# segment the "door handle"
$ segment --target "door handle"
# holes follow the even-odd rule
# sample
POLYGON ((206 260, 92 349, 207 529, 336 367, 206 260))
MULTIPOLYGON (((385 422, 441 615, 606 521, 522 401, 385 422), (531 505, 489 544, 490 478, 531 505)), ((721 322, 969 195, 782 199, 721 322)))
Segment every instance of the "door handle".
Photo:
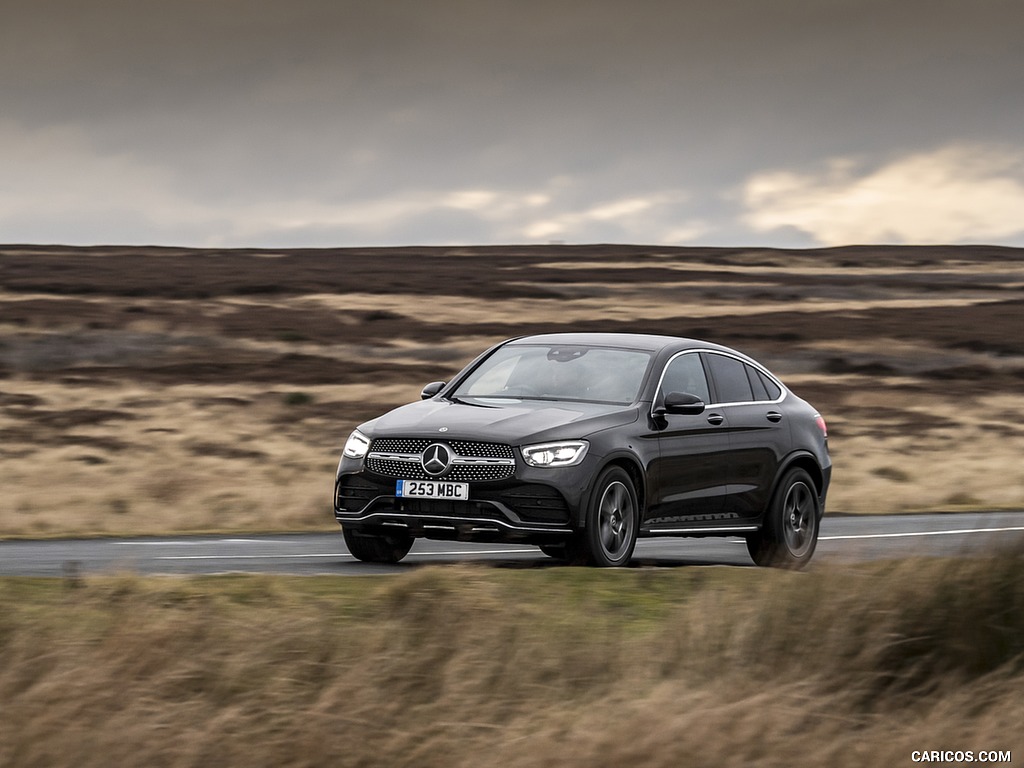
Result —
POLYGON ((777 423, 782 420, 782 414, 776 411, 769 411, 766 415, 766 417, 770 422, 777 423))
POLYGON ((707 417, 708 424, 709 423, 716 426, 722 424, 724 421, 724 417, 719 414, 712 414, 707 417))

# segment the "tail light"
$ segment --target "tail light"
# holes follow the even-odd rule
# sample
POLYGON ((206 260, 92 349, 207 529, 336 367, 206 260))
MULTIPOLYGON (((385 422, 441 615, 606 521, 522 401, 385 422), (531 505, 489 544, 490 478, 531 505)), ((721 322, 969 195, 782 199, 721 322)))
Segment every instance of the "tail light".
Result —
POLYGON ((824 419, 821 415, 816 413, 814 419, 815 417, 815 422, 819 429, 821 430, 823 438, 827 439, 828 435, 827 425, 824 419))

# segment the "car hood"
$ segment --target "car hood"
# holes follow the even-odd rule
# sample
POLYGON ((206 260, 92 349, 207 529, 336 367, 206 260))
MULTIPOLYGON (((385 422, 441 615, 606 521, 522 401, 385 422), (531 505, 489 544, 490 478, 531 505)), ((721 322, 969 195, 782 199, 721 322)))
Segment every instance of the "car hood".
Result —
POLYGON ((638 418, 638 408, 631 406, 522 400, 499 405, 479 405, 453 402, 441 399, 431 399, 402 406, 360 427, 369 437, 409 437, 476 440, 519 445, 550 440, 583 438, 598 431, 633 422, 638 418))

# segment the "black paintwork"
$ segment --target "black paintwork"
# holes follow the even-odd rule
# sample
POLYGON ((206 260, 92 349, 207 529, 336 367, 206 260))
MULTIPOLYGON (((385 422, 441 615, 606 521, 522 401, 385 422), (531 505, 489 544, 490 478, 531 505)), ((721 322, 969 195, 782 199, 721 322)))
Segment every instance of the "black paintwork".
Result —
POLYGON ((341 458, 336 479, 336 518, 346 529, 376 532, 403 530, 415 536, 468 540, 552 543, 573 535, 583 527, 597 476, 610 464, 619 464, 629 471, 640 498, 641 515, 639 535, 739 535, 760 529, 776 483, 795 464, 809 471, 823 511, 831 473, 826 437, 816 422, 817 412, 753 359, 726 347, 691 339, 637 334, 552 334, 509 340, 486 351, 430 398, 403 406, 357 427, 367 438, 423 438, 432 442, 473 441, 511 445, 516 462, 513 478, 471 483, 469 502, 411 502, 395 498, 395 478, 367 471, 363 459, 341 458), (483 360, 506 344, 528 343, 616 347, 650 352, 650 361, 637 400, 627 405, 526 400, 484 405, 457 401, 450 395, 483 360), (743 363, 761 398, 759 402, 718 403, 726 383, 709 378, 708 402, 701 408, 688 398, 666 398, 659 386, 667 364, 681 354, 697 354, 709 372, 708 355, 720 355, 743 363), (522 446, 564 440, 587 440, 591 446, 581 464, 560 469, 527 466, 519 450, 522 446), (339 507, 338 485, 355 496, 339 507), (769 401, 763 393, 782 393, 769 401))

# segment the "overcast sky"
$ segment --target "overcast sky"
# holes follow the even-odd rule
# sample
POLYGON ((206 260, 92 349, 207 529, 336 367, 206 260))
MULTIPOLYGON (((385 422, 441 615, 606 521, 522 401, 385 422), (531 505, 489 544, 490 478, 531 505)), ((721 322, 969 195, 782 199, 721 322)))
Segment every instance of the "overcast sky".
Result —
POLYGON ((0 0, 0 242, 274 247, 421 244, 592 243, 806 246, 860 243, 990 243, 1024 246, 1024 7, 1022 0, 419 0, 0 0))

